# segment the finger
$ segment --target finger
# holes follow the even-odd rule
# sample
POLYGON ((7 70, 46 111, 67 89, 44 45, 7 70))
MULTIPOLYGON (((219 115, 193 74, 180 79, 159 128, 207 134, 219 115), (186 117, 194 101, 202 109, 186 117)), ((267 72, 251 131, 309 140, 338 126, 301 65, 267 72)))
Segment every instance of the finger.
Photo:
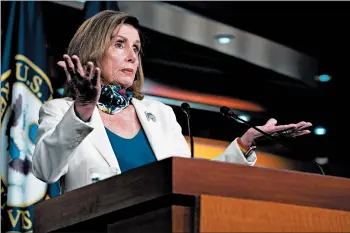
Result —
POLYGON ((278 136, 282 135, 284 136, 291 135, 295 133, 297 133, 303 130, 304 130, 309 127, 313 125, 312 124, 308 122, 300 122, 297 124, 291 124, 284 126, 277 126, 272 129, 273 130, 273 134, 272 135, 278 136))
POLYGON ((95 74, 92 79, 91 82, 93 86, 100 86, 100 75, 101 73, 100 68, 96 67, 95 70, 95 74))
POLYGON ((71 77, 67 69, 65 61, 60 61, 56 64, 63 68, 66 75, 67 82, 70 82, 71 81, 71 77))
POLYGON ((64 55, 63 57, 66 65, 66 67, 71 77, 72 76, 75 74, 75 70, 74 65, 71 59, 68 55, 64 55))
POLYGON ((296 124, 297 128, 299 128, 305 125, 307 123, 304 121, 302 121, 296 124))
POLYGON ((268 126, 272 126, 277 124, 277 120, 273 118, 272 118, 268 120, 265 125, 268 126))
POLYGON ((66 68, 65 62, 63 61, 59 61, 58 63, 57 61, 57 65, 61 67, 62 68, 66 68))
POLYGON ((92 62, 88 62, 87 67, 87 71, 85 75, 85 77, 89 79, 90 81, 93 77, 95 72, 95 70, 94 66, 92 62))
POLYGON ((84 71, 79 58, 77 57, 79 56, 73 55, 72 58, 74 65, 74 66, 76 70, 80 75, 80 76, 84 77, 84 71))
POLYGON ((291 124, 287 125, 282 125, 269 127, 264 131, 271 133, 279 133, 283 131, 291 130, 295 130, 296 129, 296 125, 294 124, 291 124))
POLYGON ((313 125, 305 125, 297 129, 297 131, 301 131, 311 127, 313 125))
POLYGON ((309 122, 303 122, 303 124, 298 123, 297 126, 297 130, 302 130, 310 127, 313 125, 309 122))
POLYGON ((307 130, 303 130, 301 131, 295 132, 297 133, 290 134, 290 137, 296 137, 304 135, 311 133, 311 131, 307 130))

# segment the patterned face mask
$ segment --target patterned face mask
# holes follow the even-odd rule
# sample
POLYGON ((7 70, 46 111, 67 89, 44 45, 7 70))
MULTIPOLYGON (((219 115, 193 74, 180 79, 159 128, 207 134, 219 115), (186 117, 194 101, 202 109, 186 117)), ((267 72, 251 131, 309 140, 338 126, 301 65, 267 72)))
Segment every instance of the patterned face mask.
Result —
POLYGON ((115 114, 121 111, 127 107, 130 103, 132 96, 132 92, 126 90, 119 86, 108 84, 110 85, 106 85, 102 86, 101 91, 100 100, 99 98, 98 107, 104 112, 110 114, 115 114))

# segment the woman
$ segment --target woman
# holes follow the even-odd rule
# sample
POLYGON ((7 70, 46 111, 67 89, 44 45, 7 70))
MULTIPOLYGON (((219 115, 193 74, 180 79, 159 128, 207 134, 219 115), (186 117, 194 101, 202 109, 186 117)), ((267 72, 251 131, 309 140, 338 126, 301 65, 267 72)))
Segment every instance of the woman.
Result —
MULTIPOLYGON (((69 191, 90 184, 92 177, 91 171, 97 168, 103 169, 114 168, 117 174, 146 164, 173 156, 190 157, 190 152, 172 108, 156 101, 143 99, 141 91, 144 80, 140 56, 141 48, 141 41, 138 29, 138 20, 132 16, 124 13, 109 11, 103 11, 83 23, 74 36, 69 45, 68 54, 64 56, 64 61, 58 63, 66 72, 68 87, 67 91, 68 97, 47 102, 41 107, 36 146, 33 157, 33 172, 38 179, 51 184, 64 177, 65 191, 69 191)), ((250 128, 242 137, 234 140, 223 153, 214 160, 250 165, 254 165, 256 158, 253 145, 254 139, 262 135, 250 128)), ((296 124, 276 126, 276 120, 270 119, 261 129, 269 133, 285 130, 292 130, 290 136, 297 136, 309 133, 305 128, 312 124, 303 122, 296 124)))

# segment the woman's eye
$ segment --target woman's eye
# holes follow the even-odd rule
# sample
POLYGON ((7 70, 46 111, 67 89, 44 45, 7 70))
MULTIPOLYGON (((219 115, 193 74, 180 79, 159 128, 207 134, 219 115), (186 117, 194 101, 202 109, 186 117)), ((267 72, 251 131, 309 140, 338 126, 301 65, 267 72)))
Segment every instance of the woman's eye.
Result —
MULTIPOLYGON (((123 49, 125 48, 125 42, 123 41, 116 41, 115 46, 116 48, 123 49)), ((139 54, 140 50, 141 49, 137 46, 133 46, 133 50, 135 54, 139 54)))
POLYGON ((136 46, 134 46, 134 51, 137 55, 140 51, 140 49, 136 46))
POLYGON ((117 48, 123 48, 124 46, 123 42, 121 41, 117 41, 115 45, 117 48))

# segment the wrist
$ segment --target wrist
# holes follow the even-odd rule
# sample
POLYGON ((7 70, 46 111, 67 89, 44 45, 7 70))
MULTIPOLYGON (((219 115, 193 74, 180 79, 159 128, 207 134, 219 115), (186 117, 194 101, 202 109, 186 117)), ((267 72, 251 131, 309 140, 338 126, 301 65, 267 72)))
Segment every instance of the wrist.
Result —
POLYGON ((74 111, 77 117, 83 121, 86 122, 88 122, 90 119, 95 107, 95 105, 93 104, 82 105, 76 102, 74 104, 74 111))
POLYGON ((241 138, 237 138, 237 142, 238 146, 242 152, 245 158, 248 158, 251 154, 256 148, 256 147, 253 143, 249 146, 247 146, 243 143, 241 138))
POLYGON ((254 136, 249 130, 241 137, 240 138, 240 142, 247 148, 249 148, 254 145, 254 136))

